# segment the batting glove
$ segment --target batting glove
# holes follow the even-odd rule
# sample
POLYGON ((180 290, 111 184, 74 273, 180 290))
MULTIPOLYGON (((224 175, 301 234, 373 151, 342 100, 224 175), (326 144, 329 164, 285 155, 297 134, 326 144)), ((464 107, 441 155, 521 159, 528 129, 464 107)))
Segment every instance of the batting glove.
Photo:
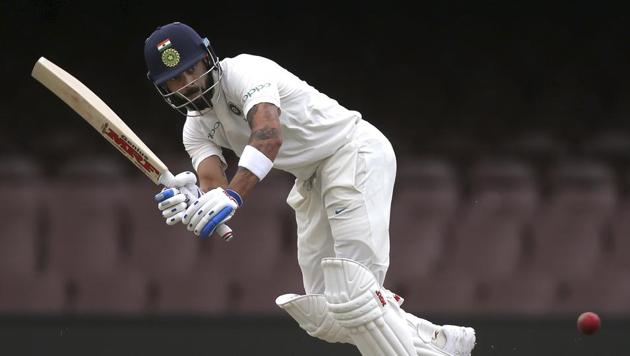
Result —
POLYGON ((171 187, 166 187, 159 193, 155 195, 154 199, 158 204, 158 208, 161 212, 165 220, 168 225, 173 225, 181 221, 185 210, 189 207, 190 203, 195 201, 204 194, 196 184, 197 179, 194 173, 186 171, 176 175, 174 180, 175 184, 171 187))
POLYGON ((238 193, 230 189, 224 189, 220 187, 209 191, 191 204, 185 212, 182 218, 182 223, 186 225, 187 229, 202 238, 206 238, 211 235, 218 225, 222 224, 230 220, 240 205, 242 205, 242 199, 238 193))

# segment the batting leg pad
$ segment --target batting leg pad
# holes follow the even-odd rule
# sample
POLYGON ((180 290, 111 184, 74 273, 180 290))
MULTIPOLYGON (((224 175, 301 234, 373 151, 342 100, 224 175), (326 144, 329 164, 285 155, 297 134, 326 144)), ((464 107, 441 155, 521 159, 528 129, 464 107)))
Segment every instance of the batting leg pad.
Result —
POLYGON ((318 294, 303 295, 291 294, 285 294, 276 298, 276 304, 287 312, 299 325, 303 329, 310 335, 330 343, 351 343, 352 341, 349 336, 347 330, 341 327, 332 316, 328 309, 324 295, 318 294))
POLYGON ((364 356, 417 356, 412 337, 407 323, 389 304, 384 297, 383 291, 374 276, 368 268, 357 262, 348 259, 338 258, 324 258, 321 263, 325 282, 325 297, 329 310, 341 326, 347 329, 353 342, 364 356))

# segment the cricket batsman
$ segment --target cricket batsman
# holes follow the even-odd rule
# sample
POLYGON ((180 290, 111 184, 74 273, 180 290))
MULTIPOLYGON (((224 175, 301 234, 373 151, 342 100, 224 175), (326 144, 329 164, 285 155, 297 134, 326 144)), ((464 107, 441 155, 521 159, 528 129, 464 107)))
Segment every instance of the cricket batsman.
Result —
POLYGON ((356 111, 349 110, 271 60, 259 56, 244 54, 219 60, 208 40, 184 23, 174 22, 157 28, 145 41, 144 54, 148 70, 148 77, 167 104, 184 115, 183 142, 197 173, 183 172, 176 176, 177 185, 164 190, 157 195, 158 207, 169 225, 182 224, 195 235, 205 238, 211 235, 217 226, 231 220, 250 192, 273 168, 283 170, 295 176, 295 183, 286 200, 295 212, 298 230, 298 261, 302 272, 305 295, 285 294, 276 299, 277 305, 287 311, 309 335, 328 341, 354 344, 364 356, 403 356, 470 355, 475 343, 475 333, 472 328, 449 325, 437 325, 406 312, 401 307, 402 299, 383 287, 389 263, 389 218, 396 168, 395 154, 388 139, 356 111), (222 153, 223 148, 231 150, 239 157, 238 169, 229 182, 225 174, 226 161, 222 153))

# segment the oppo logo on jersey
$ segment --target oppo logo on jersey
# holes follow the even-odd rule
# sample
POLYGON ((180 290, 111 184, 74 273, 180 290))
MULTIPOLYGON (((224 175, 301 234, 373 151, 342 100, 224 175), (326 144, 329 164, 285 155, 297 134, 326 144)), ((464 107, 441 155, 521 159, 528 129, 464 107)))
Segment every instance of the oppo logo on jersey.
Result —
POLYGON ((150 173, 160 174, 159 172, 150 162, 146 161, 145 156, 141 154, 139 149, 133 146, 128 142, 126 141, 124 136, 121 137, 119 134, 112 130, 113 129, 106 124, 103 128, 103 132, 107 135, 106 137, 110 139, 121 152, 132 158, 134 163, 139 167, 150 173))
POLYGON ((244 102, 248 99, 252 97, 255 93, 267 87, 270 87, 271 85, 272 84, 268 82, 268 83, 258 85, 255 87, 251 89, 243 96, 242 101, 244 102))
POLYGON ((218 121, 214 123, 213 127, 208 134, 208 136, 210 139, 214 139, 215 133, 216 135, 216 130, 221 126, 221 122, 218 121))

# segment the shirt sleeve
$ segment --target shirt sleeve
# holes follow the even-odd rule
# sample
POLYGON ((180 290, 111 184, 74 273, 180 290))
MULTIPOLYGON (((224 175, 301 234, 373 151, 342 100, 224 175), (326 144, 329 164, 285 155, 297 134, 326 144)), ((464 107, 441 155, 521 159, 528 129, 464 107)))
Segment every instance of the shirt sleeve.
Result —
POLYGON ((201 128, 196 124, 194 119, 188 118, 185 123, 183 130, 183 144, 191 159, 193 167, 197 171, 200 163, 206 158, 214 155, 218 156, 223 164, 223 170, 228 166, 222 152, 221 147, 208 139, 201 128))
POLYGON ((275 82, 267 81, 262 82, 264 83, 250 85, 250 89, 243 94, 243 110, 246 117, 251 108, 257 104, 265 102, 273 104, 280 109, 280 102, 278 90, 277 86, 275 82))
POLYGON ((280 96, 277 81, 274 74, 274 68, 267 62, 254 56, 240 56, 231 68, 230 73, 232 88, 241 99, 242 108, 246 118, 248 112, 254 105, 264 102, 273 104, 280 108, 280 96))

